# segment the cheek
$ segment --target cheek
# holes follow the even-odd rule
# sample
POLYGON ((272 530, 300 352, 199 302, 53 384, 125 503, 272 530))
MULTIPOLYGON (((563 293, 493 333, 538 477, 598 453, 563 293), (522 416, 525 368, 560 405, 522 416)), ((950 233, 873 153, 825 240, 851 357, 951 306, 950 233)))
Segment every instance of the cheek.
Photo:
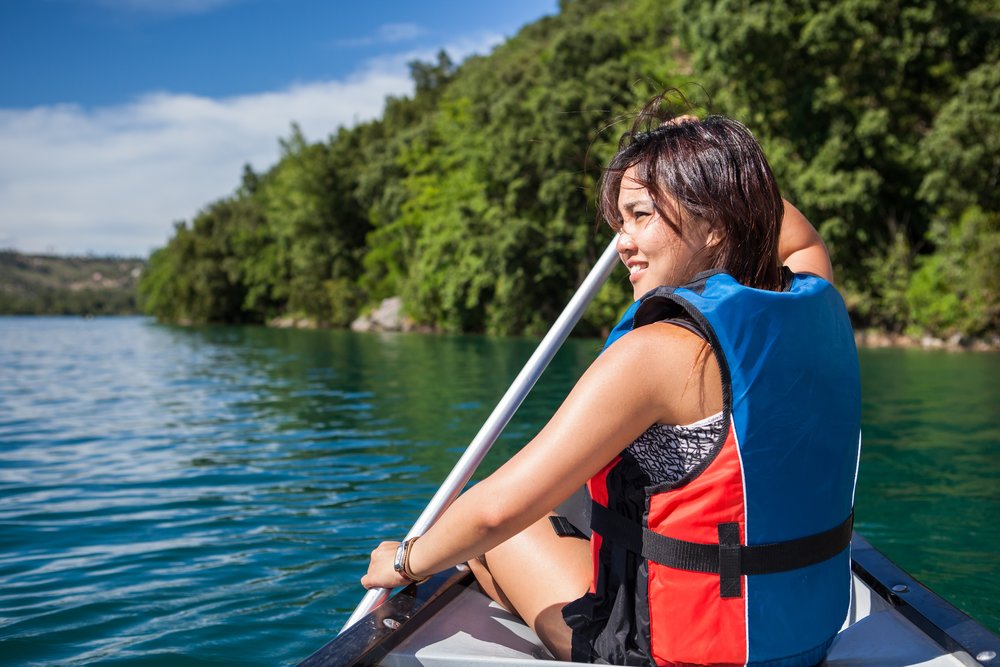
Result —
POLYGON ((643 231, 643 240, 650 254, 658 255, 671 254, 681 245, 682 239, 679 237, 663 223, 658 220, 653 224, 648 225, 643 231))
POLYGON ((677 264, 685 262, 690 253, 687 248, 682 239, 676 237, 676 235, 668 233, 661 233, 656 241, 655 246, 651 248, 655 257, 668 268, 677 264))

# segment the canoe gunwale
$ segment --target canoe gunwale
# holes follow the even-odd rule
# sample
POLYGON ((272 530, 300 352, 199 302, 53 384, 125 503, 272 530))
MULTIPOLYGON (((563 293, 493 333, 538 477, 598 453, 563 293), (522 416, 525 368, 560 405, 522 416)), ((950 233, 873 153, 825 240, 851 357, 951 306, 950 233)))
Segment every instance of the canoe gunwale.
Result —
POLYGON ((974 665, 1000 665, 997 657, 980 661, 976 656, 1000 655, 1000 637, 992 633, 966 614, 929 589, 875 548, 862 536, 855 532, 852 537, 852 571, 874 592, 939 645, 950 652, 958 654, 965 653, 974 665))
POLYGON ((470 570, 453 568, 435 575, 421 584, 411 584, 398 591, 382 604, 300 663, 297 667, 331 667, 343 665, 376 665, 397 646, 457 596, 475 580, 470 570))

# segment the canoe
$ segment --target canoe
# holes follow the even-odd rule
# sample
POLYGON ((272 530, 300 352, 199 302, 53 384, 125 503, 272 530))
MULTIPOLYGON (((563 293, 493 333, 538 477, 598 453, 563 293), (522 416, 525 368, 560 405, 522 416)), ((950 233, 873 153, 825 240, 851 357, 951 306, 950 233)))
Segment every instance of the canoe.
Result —
MULTIPOLYGON (((299 667, 329 667, 349 665, 385 665, 391 667, 454 667, 462 665, 500 667, 543 664, 555 667, 574 663, 555 661, 529 627, 480 592, 470 572, 464 566, 438 574, 426 582, 401 589, 380 606, 300 663, 299 667)), ((1000 638, 918 582, 855 532, 852 539, 853 596, 848 616, 832 646, 826 662, 829 667, 953 667, 1000 667, 1000 638)))

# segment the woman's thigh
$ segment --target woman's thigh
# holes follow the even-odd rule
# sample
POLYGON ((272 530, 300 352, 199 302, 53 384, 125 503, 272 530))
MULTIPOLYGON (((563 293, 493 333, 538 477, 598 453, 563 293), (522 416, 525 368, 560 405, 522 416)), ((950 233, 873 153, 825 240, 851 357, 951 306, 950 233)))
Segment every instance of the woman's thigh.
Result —
POLYGON ((562 616, 562 606, 580 597, 589 590, 593 571, 588 541, 579 538, 558 536, 552 528, 547 516, 522 532, 488 552, 485 556, 488 572, 477 563, 472 563, 472 568, 486 591, 506 606, 511 606, 533 629, 557 658, 569 660, 571 633, 562 616))

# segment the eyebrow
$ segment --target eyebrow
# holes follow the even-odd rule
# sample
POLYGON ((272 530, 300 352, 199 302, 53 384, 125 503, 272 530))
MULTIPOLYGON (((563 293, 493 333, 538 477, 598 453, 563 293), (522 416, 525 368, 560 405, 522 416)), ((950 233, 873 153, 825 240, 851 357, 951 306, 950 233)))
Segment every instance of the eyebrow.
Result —
POLYGON ((627 201, 623 206, 619 206, 619 211, 623 213, 632 213, 636 207, 648 204, 651 202, 651 198, 640 198, 627 201))

